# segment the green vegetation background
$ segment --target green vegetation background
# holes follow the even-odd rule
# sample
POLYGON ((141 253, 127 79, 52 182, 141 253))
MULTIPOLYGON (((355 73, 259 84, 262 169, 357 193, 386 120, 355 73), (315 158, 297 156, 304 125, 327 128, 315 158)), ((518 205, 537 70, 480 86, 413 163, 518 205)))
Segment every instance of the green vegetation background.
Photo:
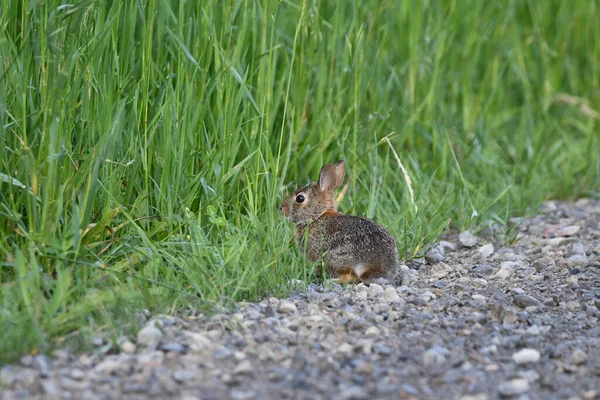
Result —
POLYGON ((482 228, 492 222, 503 228, 504 241, 511 242, 510 216, 528 214, 544 199, 599 195, 600 26, 598 2, 585 0, 429 1, 372 0, 352 1, 281 0, 195 1, 158 0, 73 2, 7 0, 0 11, 0 362, 69 342, 77 347, 92 333, 101 332, 113 340, 137 327, 137 311, 196 313, 212 305, 287 293, 289 279, 310 279, 310 270, 289 244, 293 229, 278 214, 278 205, 285 193, 317 176, 321 164, 346 158, 349 187, 339 209, 377 219, 397 237, 403 258, 418 254, 446 228, 482 228), (412 180, 416 208, 412 204, 401 163, 412 180))

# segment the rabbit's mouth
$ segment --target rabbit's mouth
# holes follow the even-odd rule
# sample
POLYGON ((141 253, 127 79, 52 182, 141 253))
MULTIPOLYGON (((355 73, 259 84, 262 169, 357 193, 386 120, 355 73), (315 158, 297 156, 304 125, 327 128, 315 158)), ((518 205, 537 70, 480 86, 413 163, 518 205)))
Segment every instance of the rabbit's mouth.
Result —
POLYGON ((280 210, 285 218, 289 220, 290 220, 290 209, 288 205, 284 203, 280 206, 280 210))

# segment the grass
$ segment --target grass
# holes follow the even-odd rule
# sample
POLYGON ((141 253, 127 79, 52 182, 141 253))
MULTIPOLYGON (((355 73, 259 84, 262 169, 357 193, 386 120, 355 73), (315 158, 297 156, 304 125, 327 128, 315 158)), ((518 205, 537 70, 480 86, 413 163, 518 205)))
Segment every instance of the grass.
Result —
POLYGON ((377 219, 398 238, 402 257, 416 256, 445 229, 480 228, 491 220, 504 225, 510 216, 530 214, 545 198, 599 197, 600 167, 600 32, 598 3, 583 0, 486 2, 453 0, 445 2, 403 1, 319 2, 305 0, 169 1, 108 2, 85 0, 70 5, 56 0, 32 2, 11 0, 0 10, 0 332, 0 363, 67 343, 82 349, 89 335, 99 332, 113 341, 136 328, 138 311, 195 313, 237 301, 287 294, 289 279, 311 279, 310 269, 290 243, 293 230, 277 212, 283 194, 317 176, 321 164, 346 158, 349 188, 340 205, 340 210, 377 219), (415 205, 411 202, 403 167, 413 183, 415 205))

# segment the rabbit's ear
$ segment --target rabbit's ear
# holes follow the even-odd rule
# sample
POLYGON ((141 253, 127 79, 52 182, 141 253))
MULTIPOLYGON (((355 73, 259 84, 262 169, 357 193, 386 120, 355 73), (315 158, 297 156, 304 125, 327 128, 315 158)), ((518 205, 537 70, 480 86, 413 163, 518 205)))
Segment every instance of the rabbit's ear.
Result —
POLYGON ((319 183, 319 189, 324 192, 325 191, 330 191, 334 190, 340 186, 343 182, 345 161, 341 160, 333 164, 325 164, 322 168, 320 172, 319 183))

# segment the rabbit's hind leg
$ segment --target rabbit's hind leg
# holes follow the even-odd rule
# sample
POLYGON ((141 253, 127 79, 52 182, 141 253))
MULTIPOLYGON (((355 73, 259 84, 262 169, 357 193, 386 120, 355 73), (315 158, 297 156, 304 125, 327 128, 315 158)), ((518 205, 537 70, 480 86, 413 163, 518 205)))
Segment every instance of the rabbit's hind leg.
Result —
POLYGON ((353 268, 349 267, 343 267, 345 268, 340 268, 335 271, 336 278, 332 279, 334 282, 339 283, 343 285, 357 283, 361 281, 357 276, 353 268))
POLYGON ((386 277, 386 269, 378 265, 370 264, 364 267, 363 267, 361 271, 356 271, 360 281, 364 282, 368 282, 372 279, 382 277, 386 277))

